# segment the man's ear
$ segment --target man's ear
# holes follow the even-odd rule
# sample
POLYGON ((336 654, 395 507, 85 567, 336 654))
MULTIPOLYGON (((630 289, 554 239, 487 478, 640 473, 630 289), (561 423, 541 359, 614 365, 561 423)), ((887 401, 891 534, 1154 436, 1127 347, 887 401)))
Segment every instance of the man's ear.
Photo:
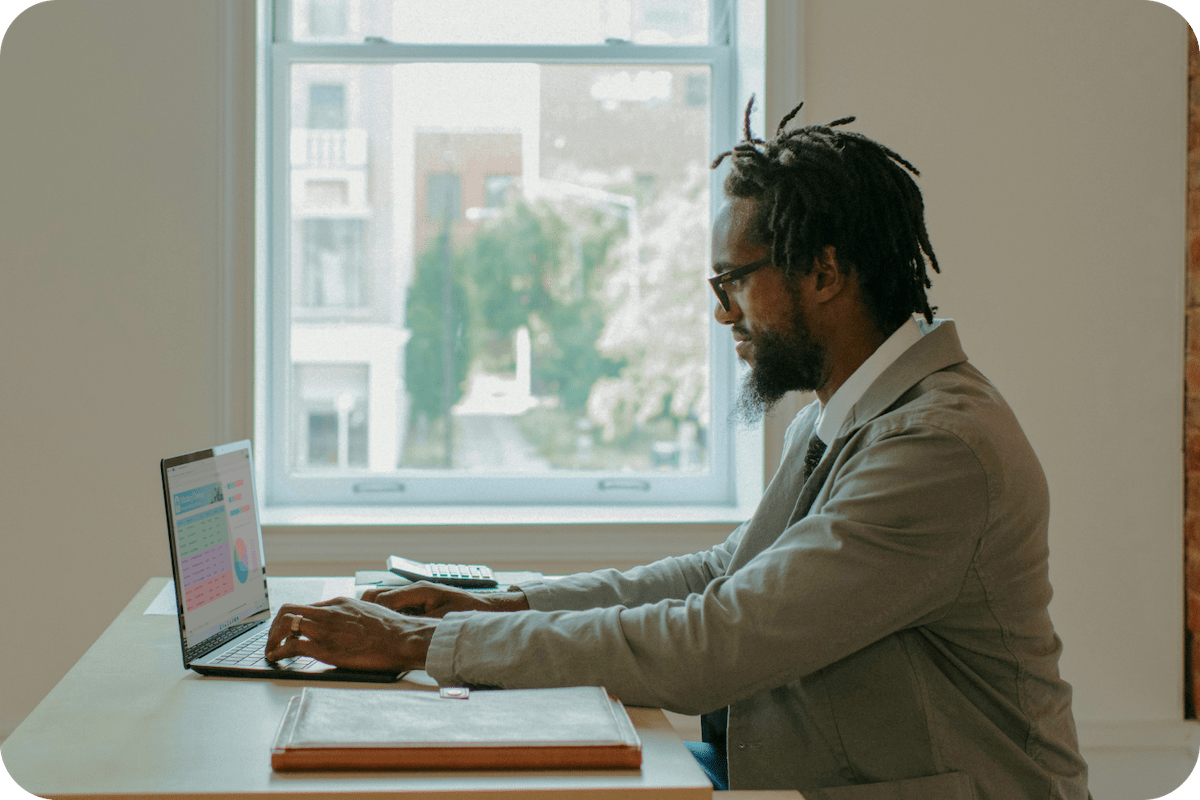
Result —
POLYGON ((815 299, 822 302, 833 299, 846 288, 847 280, 847 274, 837 259, 836 248, 828 244, 818 255, 814 262, 813 269, 811 273, 815 299))

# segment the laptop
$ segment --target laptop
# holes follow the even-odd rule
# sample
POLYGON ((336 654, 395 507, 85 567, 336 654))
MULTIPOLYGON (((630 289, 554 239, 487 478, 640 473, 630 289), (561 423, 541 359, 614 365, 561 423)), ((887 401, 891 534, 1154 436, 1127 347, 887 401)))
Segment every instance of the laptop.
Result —
POLYGON ((249 439, 161 460, 161 468, 184 667, 203 675, 381 682, 399 681, 403 674, 356 671, 336 668, 310 658, 294 658, 272 663, 265 661, 264 648, 273 617, 268 595, 266 566, 253 479, 253 461, 249 439))

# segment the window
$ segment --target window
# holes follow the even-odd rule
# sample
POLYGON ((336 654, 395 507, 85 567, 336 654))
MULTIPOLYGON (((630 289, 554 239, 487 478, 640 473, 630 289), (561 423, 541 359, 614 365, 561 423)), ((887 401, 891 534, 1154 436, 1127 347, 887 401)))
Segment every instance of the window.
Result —
POLYGON ((690 106, 701 106, 707 103, 707 99, 709 92, 708 83, 705 75, 692 75, 687 78, 685 93, 686 91, 686 103, 690 106))
POLYGON ((503 208, 507 203, 515 183, 515 176, 509 175, 490 175, 485 178, 484 190, 485 198, 484 205, 488 208, 503 208))
POLYGON ((368 466, 368 365, 332 365, 300 363, 295 365, 292 385, 297 393, 294 406, 299 412, 295 441, 297 445, 294 469, 299 472, 310 472, 322 470, 338 472, 347 468, 368 466))
POLYGON ((308 0, 308 29, 310 34, 316 38, 331 39, 343 37, 348 33, 348 10, 346 0, 308 0))
POLYGON ((309 218, 302 220, 304 278, 301 296, 306 307, 358 307, 365 302, 365 267, 364 248, 366 230, 364 220, 344 219, 309 218))
POLYGON ((456 221, 461 214, 461 189, 459 176, 452 173, 432 173, 427 176, 427 220, 448 225, 456 221))
POLYGON ((309 84, 309 98, 308 129, 338 129, 346 127, 345 116, 345 91, 342 85, 309 84))
POLYGON ((648 172, 642 172, 634 176, 634 195, 642 205, 650 205, 655 199, 654 195, 656 183, 656 174, 648 172))
POLYGON ((736 432, 728 418, 736 365, 727 336, 716 336, 708 287, 710 222, 720 178, 707 165, 737 139, 740 72, 760 74, 738 61, 734 0, 316 0, 278 0, 265 17, 272 20, 267 166, 271 178, 266 320, 257 344, 267 368, 261 381, 267 504, 438 504, 734 505, 736 432))

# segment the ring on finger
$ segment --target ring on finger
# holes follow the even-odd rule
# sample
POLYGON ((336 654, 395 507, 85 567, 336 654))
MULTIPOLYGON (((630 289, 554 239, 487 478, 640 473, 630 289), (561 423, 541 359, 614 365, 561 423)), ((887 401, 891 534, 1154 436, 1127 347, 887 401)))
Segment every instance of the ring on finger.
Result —
POLYGON ((301 623, 304 619, 302 615, 293 615, 290 631, 290 635, 294 637, 300 634, 299 628, 301 623))

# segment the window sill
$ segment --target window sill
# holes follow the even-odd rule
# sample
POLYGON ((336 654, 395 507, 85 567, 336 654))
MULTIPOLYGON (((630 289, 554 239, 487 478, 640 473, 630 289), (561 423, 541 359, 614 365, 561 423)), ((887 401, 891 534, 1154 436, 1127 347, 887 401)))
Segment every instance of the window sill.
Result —
POLYGON ((561 506, 397 506, 285 506, 265 507, 260 510, 260 520, 264 528, 279 527, 291 528, 380 526, 405 528, 420 527, 567 525, 639 525, 729 523, 739 524, 753 514, 755 506, 561 506))
POLYGON ((260 512, 266 548, 272 562, 284 568, 281 575, 308 568, 381 569, 388 554, 402 555, 424 561, 485 563, 497 569, 529 569, 554 574, 606 567, 627 568, 666 557, 705 550, 725 540, 735 527, 753 514, 753 507, 528 507, 353 507, 267 507, 260 512))

